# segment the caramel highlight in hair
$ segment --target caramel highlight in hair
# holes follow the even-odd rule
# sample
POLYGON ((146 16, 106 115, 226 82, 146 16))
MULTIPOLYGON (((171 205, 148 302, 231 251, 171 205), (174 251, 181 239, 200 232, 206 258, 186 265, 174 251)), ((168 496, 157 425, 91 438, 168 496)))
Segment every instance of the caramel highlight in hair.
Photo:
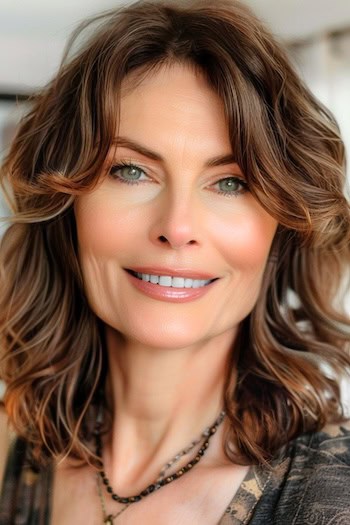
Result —
POLYGON ((255 198, 279 223, 265 271, 262 290, 252 313, 241 323, 225 385, 225 407, 231 424, 226 436, 226 453, 232 460, 247 463, 265 463, 289 440, 302 432, 318 429, 327 421, 343 417, 338 379, 350 369, 349 345, 350 321, 338 298, 350 266, 350 208, 344 194, 345 176, 345 149, 333 116, 310 92, 294 70, 280 44, 249 10, 237 1, 205 0, 187 2, 143 1, 104 13, 81 25, 71 39, 64 60, 54 80, 30 100, 31 109, 21 123, 1 171, 1 184, 14 215, 7 219, 10 224, 1 241, 0 270, 0 375, 7 385, 5 405, 16 432, 34 444, 38 461, 67 455, 91 463, 96 459, 88 446, 93 432, 94 408, 106 378, 107 368, 103 327, 88 305, 79 263, 73 206, 75 197, 95 188, 108 168, 108 154, 114 143, 118 120, 122 82, 131 74, 137 83, 161 66, 184 62, 202 73, 224 104, 232 150, 255 198), (238 381, 232 369, 238 355, 238 381))

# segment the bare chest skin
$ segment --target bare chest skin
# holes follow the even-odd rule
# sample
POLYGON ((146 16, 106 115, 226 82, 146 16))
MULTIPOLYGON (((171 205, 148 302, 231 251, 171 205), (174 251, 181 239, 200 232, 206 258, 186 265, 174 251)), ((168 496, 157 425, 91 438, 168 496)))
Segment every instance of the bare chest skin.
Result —
MULTIPOLYGON (((146 525, 217 525, 244 478, 249 468, 230 464, 217 467, 211 466, 199 466, 194 470, 139 502, 132 505, 114 520, 115 525, 138 525, 142 523, 146 525)), ((52 504, 52 525, 101 525, 103 521, 103 515, 100 501, 98 495, 96 476, 90 467, 75 469, 58 468, 55 474, 55 479, 52 504)), ((103 494, 108 512, 115 513, 124 507, 114 502, 103 488, 103 494)))

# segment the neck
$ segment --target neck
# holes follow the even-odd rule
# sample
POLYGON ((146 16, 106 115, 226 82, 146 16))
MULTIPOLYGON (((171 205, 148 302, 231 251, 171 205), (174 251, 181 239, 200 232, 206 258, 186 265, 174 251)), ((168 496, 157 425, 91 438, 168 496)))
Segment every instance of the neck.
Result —
POLYGON ((140 473, 153 473, 181 449, 199 436, 207 426, 211 425, 219 414, 223 406, 223 389, 233 345, 234 337, 233 332, 225 333, 196 347, 179 349, 149 348, 136 342, 126 342, 116 331, 106 327, 106 338, 109 361, 109 376, 108 391, 112 398, 113 414, 113 428, 107 450, 108 460, 113 471, 120 473, 114 477, 119 486, 133 486, 140 477, 140 473))

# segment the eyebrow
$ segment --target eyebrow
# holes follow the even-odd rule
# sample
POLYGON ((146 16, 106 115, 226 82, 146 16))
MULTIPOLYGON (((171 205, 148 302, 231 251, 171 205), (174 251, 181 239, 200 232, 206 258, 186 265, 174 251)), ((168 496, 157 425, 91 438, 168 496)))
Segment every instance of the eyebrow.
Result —
MULTIPOLYGON (((120 136, 112 142, 117 146, 124 147, 132 150, 142 155, 147 157, 152 160, 160 162, 164 162, 164 158, 159 154, 136 142, 125 137, 120 136)), ((214 157, 208 160, 205 164, 206 167, 214 167, 232 164, 233 163, 237 164, 235 157, 232 153, 228 154, 214 157)))

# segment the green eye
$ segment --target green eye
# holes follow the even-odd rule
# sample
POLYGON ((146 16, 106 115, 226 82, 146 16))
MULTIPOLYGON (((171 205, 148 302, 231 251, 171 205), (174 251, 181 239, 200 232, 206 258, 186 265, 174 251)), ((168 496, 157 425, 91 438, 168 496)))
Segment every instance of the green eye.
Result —
POLYGON ((242 193, 248 190, 248 186, 245 181, 238 177, 227 177, 219 181, 214 185, 219 185, 220 188, 218 193, 222 194, 226 196, 237 196, 242 193))
POLYGON ((138 184, 139 180, 140 177, 146 173, 143 170, 137 166, 129 164, 124 164, 120 163, 120 164, 112 166, 110 173, 111 176, 125 183, 130 184, 138 184))
MULTIPOLYGON (((120 182, 125 184, 136 185, 145 182, 147 182, 147 176, 144 170, 136 165, 122 162, 111 167, 110 176, 120 182), (142 175, 146 178, 141 179, 142 175)), ((213 186, 219 187, 217 193, 226 197, 236 197, 248 191, 248 183, 239 177, 230 176, 232 177, 226 177, 216 182, 213 186)))

